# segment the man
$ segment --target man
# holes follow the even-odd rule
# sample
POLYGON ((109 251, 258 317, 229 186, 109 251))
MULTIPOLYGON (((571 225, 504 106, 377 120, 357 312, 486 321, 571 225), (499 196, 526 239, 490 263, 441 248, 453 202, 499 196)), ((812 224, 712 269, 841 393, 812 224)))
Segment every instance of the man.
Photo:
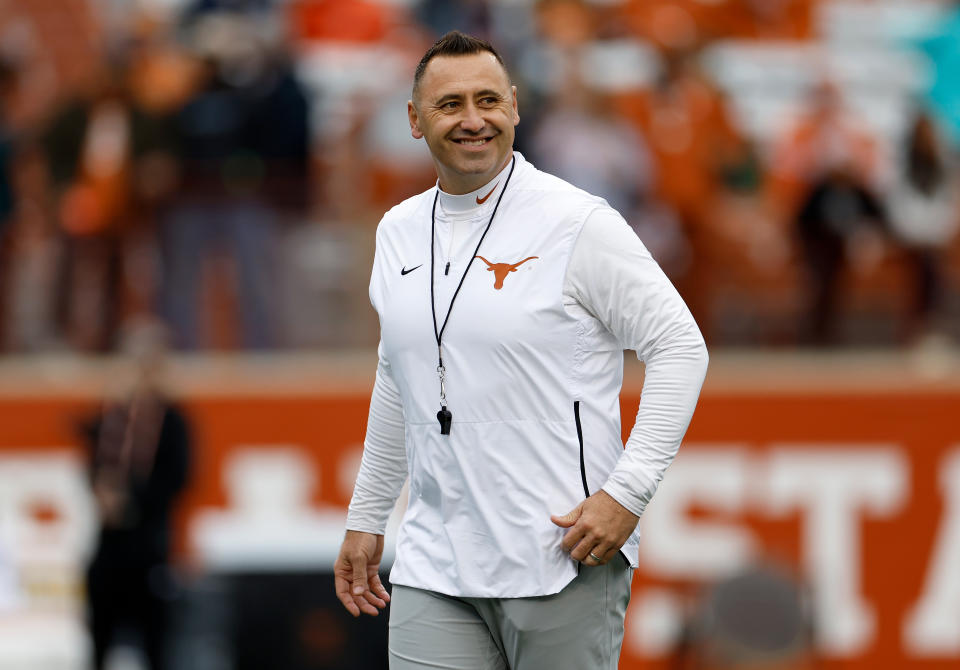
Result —
POLYGON ((378 577, 386 520, 408 475, 411 499, 401 525, 393 570, 389 654, 393 670, 428 667, 470 670, 603 669, 616 668, 638 544, 637 522, 686 430, 706 371, 706 348, 689 311, 630 228, 605 202, 534 168, 512 149, 518 114, 516 91, 497 52, 486 42, 453 31, 439 40, 418 64, 408 114, 413 137, 426 139, 438 173, 438 186, 395 206, 380 223, 370 293, 381 322, 380 358, 371 404, 364 454, 349 512, 346 537, 335 566, 337 596, 353 615, 378 613, 391 600, 378 577), (634 349, 647 364, 643 398, 626 450, 620 439, 619 398, 623 347, 634 349))
POLYGON ((169 638, 169 607, 175 591, 170 564, 171 516, 187 482, 191 447, 191 431, 184 413, 164 395, 161 382, 166 336, 161 327, 151 324, 136 327, 125 337, 122 347, 136 370, 135 384, 127 397, 106 403, 102 412, 82 428, 90 451, 90 481, 100 523, 96 549, 86 574, 93 661, 91 667, 97 670, 107 667, 108 651, 120 641, 118 634, 137 634, 150 670, 164 670, 167 666, 169 638))

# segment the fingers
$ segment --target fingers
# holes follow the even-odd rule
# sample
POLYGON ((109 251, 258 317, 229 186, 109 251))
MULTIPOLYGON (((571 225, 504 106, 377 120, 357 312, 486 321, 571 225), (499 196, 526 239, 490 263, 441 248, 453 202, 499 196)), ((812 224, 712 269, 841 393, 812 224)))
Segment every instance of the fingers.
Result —
POLYGON ((595 512, 585 512, 585 506, 589 499, 581 503, 569 513, 561 517, 550 517, 557 526, 570 528, 565 534, 561 543, 562 548, 575 560, 586 565, 599 565, 606 562, 611 551, 617 549, 613 540, 605 530, 605 525, 597 521, 595 512))
POLYGON ((379 610, 385 608, 389 599, 389 595, 383 586, 377 573, 373 572, 368 578, 367 587, 362 594, 362 596, 368 604, 372 605, 379 610))
POLYGON ((365 556, 361 552, 350 557, 350 563, 352 571, 352 594, 355 596, 362 596, 367 589, 367 561, 365 556))
POLYGON ((566 514, 561 516, 555 515, 551 515, 551 521, 556 525, 561 527, 568 528, 574 525, 580 517, 582 513, 583 503, 581 502, 572 510, 566 514))
POLYGON ((390 597, 381 583, 378 574, 370 578, 370 589, 364 588, 360 594, 355 593, 356 588, 352 580, 347 578, 352 572, 348 567, 335 571, 335 586, 337 598, 352 616, 357 617, 362 613, 374 616, 379 615, 379 610, 385 608, 390 597))
POLYGON ((360 609, 350 592, 351 581, 335 572, 335 588, 337 597, 350 614, 357 618, 360 614, 360 609))
POLYGON ((562 548, 570 554, 571 558, 589 566, 605 564, 627 540, 636 527, 639 517, 616 501, 602 489, 582 502, 573 511, 561 517, 551 517, 552 521, 557 525, 568 529, 562 540, 562 548))
POLYGON ((583 564, 592 566, 605 564, 611 556, 618 548, 593 536, 587 535, 573 547, 570 553, 571 558, 583 564))
POLYGON ((616 552, 616 548, 608 547, 605 549, 601 548, 601 545, 597 545, 588 552, 586 558, 581 562, 586 565, 595 566, 606 564, 616 552))
POLYGON ((390 596, 382 583, 378 573, 374 573, 369 580, 370 590, 386 603, 390 601, 390 596))
POLYGON ((370 594, 368 599, 369 592, 357 596, 353 596, 355 602, 362 613, 372 616, 378 616, 380 609, 386 606, 382 600, 377 599, 370 594), (380 605, 374 603, 379 601, 380 605))
MULTIPOLYGON (((575 526, 564 535, 561 545, 563 550, 569 553, 573 556, 573 553, 583 541, 586 535, 586 531, 580 526, 575 526)), ((592 547, 592 543, 588 546, 592 547)), ((584 550, 584 555, 587 553, 584 550)))
POLYGON ((611 543, 593 531, 587 528, 585 524, 577 524, 565 534, 561 544, 564 551, 568 552, 573 559, 579 562, 596 565, 605 562, 610 551, 617 548, 611 543), (590 557, 591 551, 600 560, 590 557))
POLYGON ((352 616, 357 617, 362 613, 374 616, 378 615, 380 609, 385 608, 390 598, 380 579, 378 572, 383 549, 383 536, 359 531, 347 530, 339 556, 334 565, 336 595, 345 608, 352 616))
POLYGON ((377 617, 380 609, 384 609, 391 598, 381 582, 376 566, 372 565, 366 566, 366 558, 353 556, 349 558, 341 554, 335 565, 335 589, 337 597, 345 608, 352 616, 357 617, 362 613, 377 617), (356 565, 365 565, 365 569, 361 570, 356 565), (372 573, 367 578, 366 571, 372 573), (359 573, 360 581, 356 580, 359 573))

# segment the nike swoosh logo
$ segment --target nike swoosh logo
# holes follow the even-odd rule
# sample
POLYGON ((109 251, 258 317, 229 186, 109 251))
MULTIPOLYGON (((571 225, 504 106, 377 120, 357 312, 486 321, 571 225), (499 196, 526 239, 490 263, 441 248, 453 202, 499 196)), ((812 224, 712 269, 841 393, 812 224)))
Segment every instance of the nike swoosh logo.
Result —
POLYGON ((498 182, 491 190, 487 195, 482 198, 478 196, 476 198, 476 203, 481 206, 490 196, 496 189, 498 185, 498 182))
POLYGON ((401 270, 401 275, 405 275, 411 272, 412 272, 422 266, 422 264, 409 269, 409 270, 404 267, 401 270))

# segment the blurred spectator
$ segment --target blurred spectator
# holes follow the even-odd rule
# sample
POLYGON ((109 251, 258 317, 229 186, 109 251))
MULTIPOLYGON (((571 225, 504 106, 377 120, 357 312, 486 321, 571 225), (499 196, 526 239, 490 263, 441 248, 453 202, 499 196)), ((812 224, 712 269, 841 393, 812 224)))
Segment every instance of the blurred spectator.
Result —
POLYGON ((272 52, 251 18, 211 14, 195 25, 195 48, 205 55, 199 87, 177 116, 182 177, 177 196, 163 222, 166 268, 163 305, 178 347, 193 349, 203 344, 198 316, 206 262, 225 246, 236 270, 236 290, 243 346, 250 348, 267 348, 277 344, 272 307, 275 291, 275 237, 284 212, 306 209, 309 139, 307 100, 283 52, 272 52))
POLYGON ((942 266, 945 260, 944 256, 960 225, 960 186, 955 163, 938 132, 932 117, 922 110, 913 121, 906 136, 898 178, 888 197, 892 234, 905 248, 914 286, 905 326, 904 339, 910 341, 929 333, 934 326, 933 320, 943 298, 944 284, 942 266))
POLYGON ((837 86, 826 77, 812 86, 800 112, 798 121, 774 141, 770 163, 770 171, 772 194, 786 216, 790 217, 806 196, 811 186, 830 172, 840 168, 847 169, 861 183, 874 187, 879 183, 882 169, 877 140, 868 130, 869 126, 845 104, 841 93, 837 86))
POLYGON ((795 226, 801 243, 810 289, 810 303, 800 327, 801 338, 804 343, 819 345, 835 343, 837 307, 839 299, 841 273, 850 258, 859 253, 871 254, 878 243, 877 232, 885 217, 882 205, 873 193, 860 179, 853 167, 838 165, 813 183, 801 203, 795 219, 795 226))
POLYGON ((417 9, 417 17, 427 27, 435 39, 453 29, 486 39, 491 38, 489 29, 491 8, 489 0, 421 0, 417 9))
POLYGON ((6 351, 23 352, 38 352, 57 348, 61 345, 55 310, 60 264, 62 253, 61 234, 49 201, 51 193, 47 163, 42 147, 31 141, 24 141, 18 155, 13 173, 17 207, 17 213, 11 225, 7 258, 1 269, 8 283, 5 290, 3 347, 6 351))
POLYGON ((711 17, 721 35, 725 37, 750 38, 772 40, 800 40, 809 39, 812 35, 812 10, 817 0, 726 0, 712 5, 713 12, 711 17))
POLYGON ((0 333, 4 332, 4 318, 7 313, 5 306, 9 278, 10 238, 14 212, 13 163, 15 151, 14 132, 8 122, 8 113, 17 84, 17 72, 12 64, 0 59, 0 333))
POLYGON ((185 416, 165 394, 160 383, 164 351, 164 331, 153 323, 131 329, 120 349, 135 369, 134 387, 119 400, 107 399, 101 413, 83 428, 89 449, 90 481, 101 526, 96 549, 87 573, 87 591, 95 670, 103 670, 108 651, 119 642, 135 641, 143 650, 152 670, 166 670, 168 604, 177 592, 169 565, 171 536, 170 526, 173 507, 187 479, 191 445, 190 431, 185 416))
POLYGON ((323 40, 335 42, 353 42, 373 44, 385 38, 393 17, 392 8, 385 3, 366 0, 290 0, 289 9, 295 29, 299 38, 307 40, 323 40))
POLYGON ((880 171, 876 141, 865 129, 866 125, 847 109, 836 86, 828 80, 822 80, 812 88, 806 112, 775 148, 771 165, 772 192, 786 219, 792 221, 800 243, 809 287, 808 305, 801 316, 800 337, 804 343, 822 345, 834 342, 841 273, 849 260, 861 260, 865 266, 875 262, 883 254, 878 231, 885 218, 884 209, 875 194, 880 171))
POLYGON ((711 294, 716 262, 711 242, 714 208, 723 178, 742 170, 738 164, 727 164, 731 160, 738 162, 750 155, 740 150, 743 143, 717 87, 700 65, 698 50, 667 50, 663 55, 663 66, 660 76, 650 91, 643 96, 621 100, 622 111, 641 128, 653 153, 656 172, 654 194, 675 212, 689 241, 691 255, 690 272, 683 276, 672 276, 704 333, 709 339, 711 294))
POLYGON ((10 219, 14 210, 13 190, 11 182, 11 167, 14 151, 14 142, 13 131, 7 123, 6 114, 17 86, 17 72, 13 65, 0 59, 0 245, 2 245, 10 219))
MULTIPOLYGON (((518 63, 516 70, 519 106, 525 122, 518 126, 515 147, 520 151, 533 157, 538 151, 532 146, 534 130, 540 125, 541 117, 575 100, 578 95, 591 95, 597 91, 585 91, 584 86, 589 76, 585 73, 586 55, 597 39, 597 27, 596 15, 591 6, 582 0, 545 0, 534 5, 532 13, 535 29, 534 39, 528 39, 517 45, 514 55, 518 63)), ((590 107, 590 102, 584 101, 585 106, 590 107)))
POLYGON ((568 81, 566 87, 540 119, 531 141, 532 159, 541 168, 581 188, 604 198, 613 207, 627 216, 637 210, 649 193, 653 179, 651 159, 644 139, 629 123, 611 113, 609 104, 602 95, 575 81, 568 81))
POLYGON ((64 248, 58 307, 59 320, 70 344, 81 350, 106 350, 112 345, 120 317, 122 294, 122 243, 129 212, 130 165, 133 149, 132 113, 124 84, 124 73, 115 66, 106 66, 93 76, 84 94, 68 101, 56 111, 44 137, 44 142, 64 248))
POLYGON ((695 0, 626 0, 619 9, 623 19, 623 24, 631 34, 649 41, 659 49, 669 52, 688 51, 696 47, 697 43, 709 38, 711 32, 716 32, 709 28, 708 19, 713 12, 709 5, 695 0))
POLYGON ((124 318, 130 320, 154 314, 159 301, 164 269, 160 258, 159 226, 176 193, 180 176, 176 114, 192 93, 200 71, 195 61, 173 42, 162 23, 156 25, 145 22, 129 46, 127 83, 131 111, 132 143, 130 186, 130 210, 124 237, 123 268, 126 288, 124 318))
POLYGON ((264 12, 271 9, 277 4, 277 0, 187 0, 187 6, 183 13, 184 18, 188 20, 205 13, 226 11, 239 12, 264 12))
POLYGON ((535 13, 538 30, 546 42, 561 50, 570 51, 578 48, 597 36, 596 14, 591 5, 583 0, 542 0, 535 5, 535 13))

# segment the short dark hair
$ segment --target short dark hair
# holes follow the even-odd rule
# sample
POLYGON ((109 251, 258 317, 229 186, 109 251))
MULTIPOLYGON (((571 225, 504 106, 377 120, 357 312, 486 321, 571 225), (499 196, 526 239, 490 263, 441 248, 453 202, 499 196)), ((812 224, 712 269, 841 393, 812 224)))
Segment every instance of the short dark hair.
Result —
POLYGON ((456 30, 447 33, 436 41, 426 52, 416 67, 413 84, 414 96, 428 64, 435 56, 454 56, 469 55, 487 52, 493 55, 506 73, 506 65, 497 51, 489 42, 456 30))

